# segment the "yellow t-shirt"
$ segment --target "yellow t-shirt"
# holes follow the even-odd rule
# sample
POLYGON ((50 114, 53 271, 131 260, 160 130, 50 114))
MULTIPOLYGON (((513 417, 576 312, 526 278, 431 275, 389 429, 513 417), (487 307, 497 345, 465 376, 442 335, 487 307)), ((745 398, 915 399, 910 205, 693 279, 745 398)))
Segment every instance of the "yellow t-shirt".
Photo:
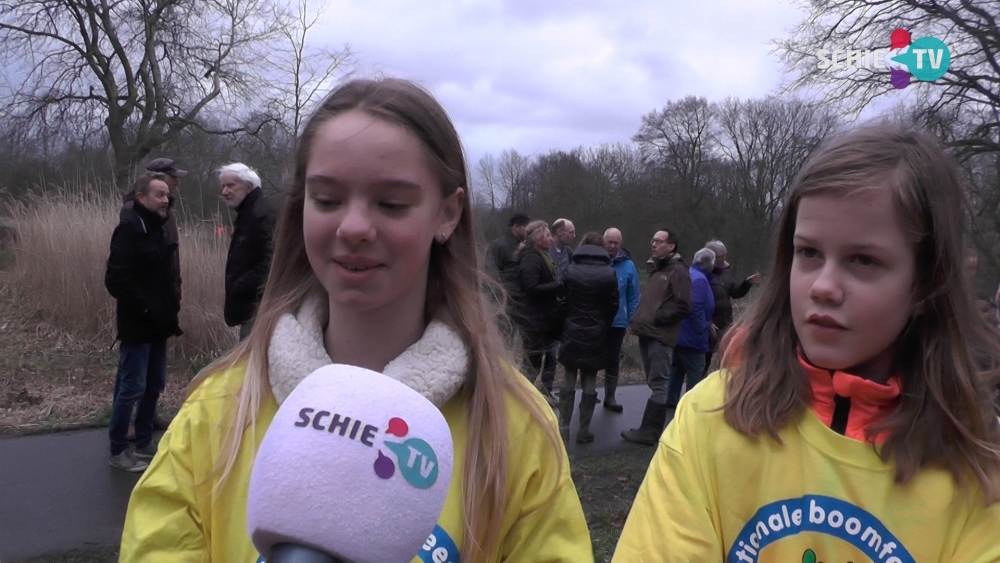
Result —
POLYGON ((968 483, 970 494, 963 491, 946 469, 926 468, 905 485, 894 483, 892 466, 882 461, 870 444, 844 437, 829 429, 808 409, 780 432, 781 446, 765 435, 755 440, 740 433, 726 423, 721 407, 725 390, 721 373, 714 373, 685 396, 662 438, 627 520, 613 562, 842 563, 887 563, 916 562, 992 563, 1000 560, 1000 503, 985 507, 975 480, 968 483))
MULTIPOLYGON (((235 368, 209 378, 189 397, 159 443, 159 452, 134 489, 129 504, 121 546, 120 562, 195 562, 256 563, 262 560, 250 542, 246 521, 247 490, 253 458, 278 407, 270 393, 262 403, 254 434, 247 430, 231 474, 225 485, 212 493, 213 478, 212 471, 219 456, 225 430, 224 410, 232 407, 244 376, 243 368, 235 368)), ((554 449, 543 428, 515 398, 508 396, 508 508, 503 520, 500 546, 489 561, 593 562, 589 532, 570 472, 565 448, 554 449), (562 471, 556 471, 561 457, 562 471)), ((437 527, 413 562, 456 562, 463 541, 462 470, 466 444, 468 403, 458 394, 441 409, 452 431, 455 464, 450 489, 437 527)), ((551 426, 556 424, 550 407, 544 406, 551 426)), ((546 405, 540 396, 536 397, 539 405, 546 405)))

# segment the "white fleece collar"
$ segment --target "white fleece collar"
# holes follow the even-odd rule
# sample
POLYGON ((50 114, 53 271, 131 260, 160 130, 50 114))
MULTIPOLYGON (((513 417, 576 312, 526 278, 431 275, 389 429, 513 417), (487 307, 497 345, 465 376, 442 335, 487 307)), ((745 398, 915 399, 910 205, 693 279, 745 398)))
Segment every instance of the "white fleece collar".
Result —
MULTIPOLYGON (((433 320, 426 329, 422 337, 386 366, 383 374, 409 386, 440 408, 461 388, 466 378, 468 354, 465 344, 454 330, 441 321, 433 320)), ((306 299, 296 316, 288 312, 282 316, 276 327, 269 346, 269 379, 274 397, 279 405, 303 379, 318 368, 333 363, 325 349, 323 329, 328 317, 327 302, 319 296, 306 299)))

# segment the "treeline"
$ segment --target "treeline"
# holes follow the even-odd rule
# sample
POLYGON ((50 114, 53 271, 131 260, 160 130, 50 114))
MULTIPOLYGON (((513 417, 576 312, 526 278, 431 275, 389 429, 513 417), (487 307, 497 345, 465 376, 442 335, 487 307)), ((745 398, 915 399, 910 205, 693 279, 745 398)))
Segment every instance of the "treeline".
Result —
MULTIPOLYGON (((827 137, 855 124, 844 120, 832 104, 807 102, 787 97, 709 102, 703 98, 686 97, 645 115, 630 144, 608 145, 530 156, 506 149, 497 157, 487 154, 473 166, 477 203, 482 209, 482 236, 488 240, 502 232, 507 215, 518 209, 550 222, 562 216, 574 221, 578 236, 589 230, 601 232, 612 225, 623 230, 624 245, 641 261, 647 259, 649 239, 658 226, 665 225, 679 232, 681 251, 688 258, 710 238, 724 240, 740 275, 767 268, 772 235, 788 188, 809 154, 827 137)), ((966 110, 948 114, 938 111, 930 121, 922 107, 897 107, 881 119, 927 128, 953 149, 972 201, 968 225, 968 253, 979 257, 977 288, 981 296, 992 298, 1000 278, 1000 152, 971 153, 962 149, 981 121, 966 110)))
MULTIPOLYGON (((475 166, 479 204, 498 216, 517 208, 551 221, 560 216, 573 219, 578 233, 615 226, 623 231, 624 246, 645 261, 650 239, 657 226, 668 226, 679 233, 681 252, 688 257, 710 238, 721 238, 741 270, 754 270, 765 266, 770 233, 781 209, 781 201, 796 172, 812 150, 839 126, 836 116, 822 105, 787 98, 731 99, 716 104, 699 97, 686 97, 645 115, 630 144, 605 145, 527 158, 509 149, 498 158, 486 154, 475 166)), ((491 235, 502 228, 502 218, 494 217, 488 228, 491 235)))
MULTIPOLYGON (((814 148, 830 135, 852 124, 842 121, 830 106, 787 97, 709 102, 705 98, 689 97, 672 101, 646 115, 631 142, 525 156, 511 148, 496 156, 488 154, 469 165, 480 240, 483 245, 501 233, 510 214, 517 210, 550 221, 563 216, 575 222, 578 235, 615 226, 623 231, 625 245, 641 262, 647 257, 649 237, 660 224, 679 232, 682 252, 688 257, 709 238, 723 239, 740 274, 766 267, 772 230, 780 214, 783 198, 799 168, 814 148)), ((191 172, 181 185, 181 213, 189 221, 229 221, 231 216, 219 199, 215 169, 234 160, 244 162, 260 170, 266 193, 278 204, 288 175, 294 141, 287 127, 265 123, 255 131, 220 135, 204 133, 214 125, 191 127, 149 156, 170 156, 191 172)), ((113 191, 114 163, 100 131, 77 139, 66 137, 54 140, 8 136, 0 129, 0 186, 18 199, 30 192, 68 186, 113 191)), ((996 153, 958 154, 962 172, 969 189, 974 211, 969 217, 969 250, 980 256, 979 286, 982 294, 991 296, 1000 277, 997 251, 1000 247, 1000 157, 996 153)), ((940 118, 924 125, 949 145, 969 135, 962 115, 940 118)), ((913 123, 914 109, 898 109, 885 118, 913 123)))

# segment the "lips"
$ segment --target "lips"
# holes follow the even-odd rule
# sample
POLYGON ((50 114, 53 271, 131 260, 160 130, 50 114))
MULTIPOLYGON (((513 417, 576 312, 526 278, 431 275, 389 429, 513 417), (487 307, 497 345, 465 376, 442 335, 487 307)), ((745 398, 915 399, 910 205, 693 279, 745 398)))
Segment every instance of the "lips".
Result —
POLYGON ((363 272, 380 266, 381 264, 373 260, 361 257, 340 257, 333 260, 335 262, 346 270, 354 272, 363 272))
POLYGON ((825 328, 838 329, 844 330, 846 327, 831 316, 814 314, 807 317, 807 322, 810 324, 825 328))

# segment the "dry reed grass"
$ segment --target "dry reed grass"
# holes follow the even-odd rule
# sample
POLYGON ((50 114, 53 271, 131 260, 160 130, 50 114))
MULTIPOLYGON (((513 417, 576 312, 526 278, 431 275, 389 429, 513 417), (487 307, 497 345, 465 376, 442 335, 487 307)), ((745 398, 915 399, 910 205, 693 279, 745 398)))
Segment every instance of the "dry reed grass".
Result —
MULTIPOLYGON (((115 197, 88 190, 68 190, 58 193, 47 193, 8 204, 9 214, 16 223, 16 237, 12 245, 14 260, 11 283, 19 299, 35 307, 54 325, 97 346, 109 346, 115 340, 115 302, 104 287, 104 276, 111 234, 119 220, 120 201, 115 197)), ((181 270, 183 283, 180 322, 184 335, 174 340, 171 347, 174 356, 191 360, 213 356, 236 343, 236 333, 223 322, 224 272, 228 239, 216 236, 214 229, 182 225, 180 244, 181 270)))
MULTIPOLYGON (((13 219, 16 235, 2 244, 4 263, 0 272, 0 436, 107 424, 119 353, 112 348, 115 337, 115 304, 103 284, 112 231, 119 221, 120 199, 85 189, 71 189, 7 203, 0 213, 13 219)), ((170 341, 171 359, 168 363, 168 384, 159 404, 167 411, 176 411, 183 399, 183 390, 197 369, 237 342, 236 333, 223 322, 224 272, 228 237, 217 236, 215 228, 182 223, 180 248, 183 285, 180 323, 185 335, 170 341)))

